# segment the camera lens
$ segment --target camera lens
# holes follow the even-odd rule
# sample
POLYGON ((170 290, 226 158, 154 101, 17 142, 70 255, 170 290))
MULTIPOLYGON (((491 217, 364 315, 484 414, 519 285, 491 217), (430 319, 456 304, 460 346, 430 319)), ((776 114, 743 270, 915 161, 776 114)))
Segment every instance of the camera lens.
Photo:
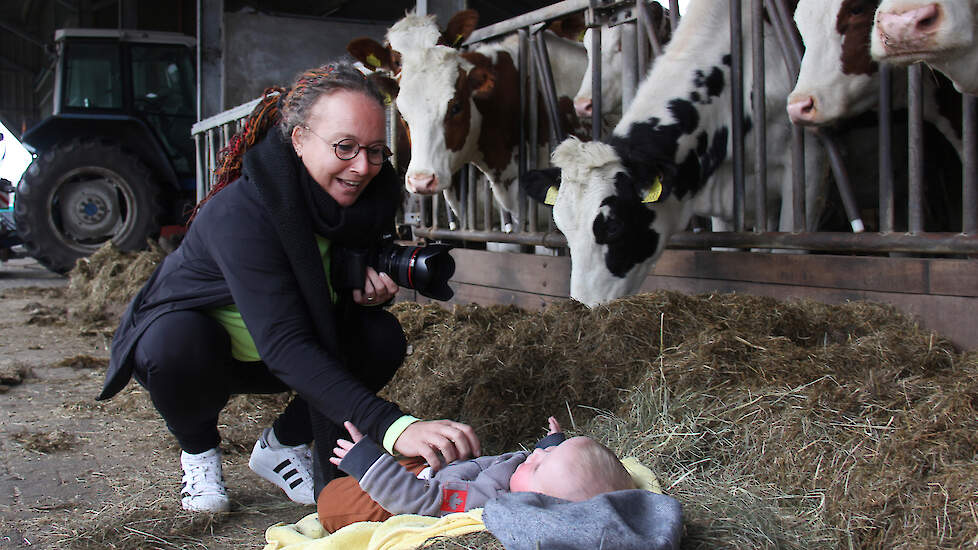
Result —
POLYGON ((416 290, 423 295, 438 300, 448 300, 455 294, 446 282, 454 275, 455 265, 453 257, 449 254, 450 246, 442 244, 433 244, 423 247, 407 247, 394 245, 380 258, 379 267, 390 275, 398 285, 416 290))

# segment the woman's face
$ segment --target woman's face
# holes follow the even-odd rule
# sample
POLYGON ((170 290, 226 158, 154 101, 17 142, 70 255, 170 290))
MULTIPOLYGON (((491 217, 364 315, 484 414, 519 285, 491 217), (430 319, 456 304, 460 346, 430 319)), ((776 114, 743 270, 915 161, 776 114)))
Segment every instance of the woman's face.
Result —
POLYGON ((373 99, 360 92, 341 90, 322 96, 312 107, 305 125, 308 129, 298 126, 292 131, 292 144, 312 178, 342 207, 351 206, 364 190, 372 178, 380 171, 381 166, 368 163, 366 148, 385 145, 385 114, 383 108, 373 99), (350 160, 341 160, 335 154, 333 144, 347 138, 354 140, 360 147, 358 154, 350 160))

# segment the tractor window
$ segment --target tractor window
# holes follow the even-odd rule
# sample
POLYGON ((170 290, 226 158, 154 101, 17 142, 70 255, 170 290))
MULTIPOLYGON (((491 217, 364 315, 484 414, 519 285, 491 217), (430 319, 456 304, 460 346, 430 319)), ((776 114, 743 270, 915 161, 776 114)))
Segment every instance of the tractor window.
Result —
POLYGON ((122 108, 122 91, 118 48, 116 44, 92 44, 76 43, 66 45, 65 64, 65 83, 64 102, 67 107, 118 109, 122 108))
POLYGON ((133 97, 139 111, 160 113, 170 115, 196 115, 194 91, 195 85, 195 78, 189 49, 179 46, 134 44, 131 51, 132 60, 133 97))

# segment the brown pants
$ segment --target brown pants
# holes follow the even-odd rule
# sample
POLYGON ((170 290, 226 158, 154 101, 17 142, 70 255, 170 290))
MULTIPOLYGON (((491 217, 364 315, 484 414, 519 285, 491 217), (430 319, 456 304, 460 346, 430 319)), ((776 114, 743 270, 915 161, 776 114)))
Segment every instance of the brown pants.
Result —
MULTIPOLYGON (((393 515, 385 510, 364 491, 360 487, 356 479, 350 476, 346 476, 334 479, 327 484, 320 493, 317 500, 317 509, 319 520, 323 527, 331 533, 349 524, 361 521, 384 521, 393 515)), ((416 475, 428 465, 423 458, 419 457, 399 459, 399 464, 416 475)))

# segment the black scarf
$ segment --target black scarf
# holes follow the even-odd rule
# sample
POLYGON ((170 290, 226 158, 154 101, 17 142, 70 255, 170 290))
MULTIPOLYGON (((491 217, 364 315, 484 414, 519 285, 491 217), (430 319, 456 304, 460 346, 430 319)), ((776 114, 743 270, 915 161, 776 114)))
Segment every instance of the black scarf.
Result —
POLYGON ((401 200, 400 180, 390 163, 385 163, 380 171, 370 182, 354 204, 343 208, 313 180, 288 141, 277 128, 272 128, 267 136, 244 155, 241 176, 256 186, 272 219, 323 345, 335 356, 340 357, 332 302, 314 234, 327 238, 332 244, 364 249, 378 242, 387 233, 393 230, 394 217, 401 200))

